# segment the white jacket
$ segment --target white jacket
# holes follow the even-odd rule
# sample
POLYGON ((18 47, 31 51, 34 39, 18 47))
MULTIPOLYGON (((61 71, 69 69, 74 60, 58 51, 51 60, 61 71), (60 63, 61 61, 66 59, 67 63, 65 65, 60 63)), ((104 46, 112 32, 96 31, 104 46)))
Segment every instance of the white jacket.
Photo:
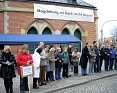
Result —
POLYGON ((39 78, 40 76, 40 56, 38 52, 37 54, 36 50, 32 56, 33 58, 33 62, 34 72, 33 77, 35 78, 39 78))

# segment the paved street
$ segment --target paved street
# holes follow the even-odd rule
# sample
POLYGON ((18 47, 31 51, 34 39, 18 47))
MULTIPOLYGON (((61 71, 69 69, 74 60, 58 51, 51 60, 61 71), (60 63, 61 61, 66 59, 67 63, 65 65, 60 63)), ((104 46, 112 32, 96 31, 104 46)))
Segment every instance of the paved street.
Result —
MULTIPOLYGON (((52 93, 57 91, 61 91, 59 93, 113 93, 117 93, 117 90, 116 92, 99 92, 99 90, 101 89, 102 91, 104 87, 104 90, 108 89, 111 90, 115 89, 113 90, 115 91, 117 87, 117 71, 115 70, 106 72, 104 71, 100 73, 96 73, 95 75, 80 76, 82 75, 80 74, 77 76, 73 76, 69 78, 60 80, 59 81, 55 81, 48 83, 46 84, 48 85, 40 86, 39 89, 32 89, 32 78, 31 76, 29 77, 31 89, 31 93, 52 93), (67 89, 67 91, 65 90, 63 89, 67 89), (105 87, 103 86, 106 85, 105 87), (62 91, 59 90, 64 90, 62 91), (76 90, 75 92, 73 91, 76 90), (94 92, 97 91, 98 91, 98 92, 94 92), (102 79, 103 78, 105 79, 102 79), (96 80, 98 81, 95 81, 96 80), (101 83, 102 82, 104 83, 101 83), (79 87, 76 87, 77 86, 79 87), (110 86, 110 89, 109 88, 110 86), (70 91, 72 92, 69 92, 70 91), (78 91, 80 92, 77 92, 78 91), (87 92, 84 92, 85 91, 87 92)), ((17 74, 17 77, 13 79, 14 83, 14 93, 20 93, 19 90, 19 77, 17 74)), ((3 79, 0 78, 0 93, 5 93, 5 91, 3 83, 3 79)), ((25 92, 28 93, 30 92, 25 92)))
POLYGON ((109 77, 108 77, 98 80, 86 83, 87 84, 83 84, 73 87, 61 90, 62 91, 52 92, 55 93, 117 93, 117 75, 109 77))

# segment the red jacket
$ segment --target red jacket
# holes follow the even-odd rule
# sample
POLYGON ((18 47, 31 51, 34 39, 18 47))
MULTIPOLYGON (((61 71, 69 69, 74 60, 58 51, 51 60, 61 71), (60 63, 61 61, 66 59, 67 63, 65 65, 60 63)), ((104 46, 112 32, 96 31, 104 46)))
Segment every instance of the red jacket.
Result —
POLYGON ((21 75, 20 65, 21 66, 26 66, 27 65, 27 61, 30 61, 30 65, 31 63, 32 65, 33 61, 31 54, 27 53, 18 53, 16 57, 17 67, 19 76, 20 75, 21 75))

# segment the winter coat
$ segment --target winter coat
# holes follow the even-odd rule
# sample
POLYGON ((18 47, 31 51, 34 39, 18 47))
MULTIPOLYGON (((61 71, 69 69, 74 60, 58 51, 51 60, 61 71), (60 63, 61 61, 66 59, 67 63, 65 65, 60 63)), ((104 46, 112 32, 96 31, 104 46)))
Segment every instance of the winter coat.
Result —
POLYGON ((50 67, 49 58, 47 58, 47 62, 46 71, 49 72, 50 71, 50 67))
POLYGON ((39 78, 40 76, 40 56, 38 52, 37 54, 36 50, 32 56, 33 60, 33 66, 34 70, 33 77, 35 78, 39 78))
POLYGON ((114 58, 115 60, 115 53, 114 49, 110 49, 110 58, 114 58))
POLYGON ((100 48, 102 49, 99 49, 100 55, 99 54, 100 58, 101 59, 103 60, 104 58, 104 48, 100 48))
POLYGON ((55 71, 55 55, 54 54, 50 54, 50 52, 48 57, 49 57, 50 70, 51 71, 55 71))
POLYGON ((114 49, 115 53, 115 59, 117 59, 117 49, 114 49))
POLYGON ((95 45, 93 46, 96 56, 96 61, 99 61, 99 54, 100 56, 99 48, 95 45))
POLYGON ((1 68, 1 72, 0 75, 1 73, 0 77, 3 78, 11 78, 16 77, 14 68, 15 60, 16 62, 14 55, 11 53, 9 53, 3 52, 1 56, 0 57, 1 68), (6 63, 7 59, 11 64, 12 65, 7 65, 6 63))
POLYGON ((69 64, 70 62, 69 54, 70 53, 66 52, 63 51, 61 55, 62 55, 63 60, 63 64, 69 64))
POLYGON ((95 44, 93 47, 96 55, 99 56, 99 49, 95 44))
POLYGON ((69 57, 73 57, 72 56, 73 47, 70 48, 69 46, 68 49, 69 57))
POLYGON ((80 54, 79 52, 74 52, 73 50, 72 55, 72 61, 74 66, 78 66, 79 62, 80 54))
POLYGON ((62 58, 61 53, 57 51, 55 54, 55 59, 57 59, 57 61, 55 61, 55 67, 57 68, 61 68, 62 66, 62 58))
POLYGON ((108 59, 109 61, 110 57, 110 49, 106 48, 105 47, 104 54, 104 59, 108 59))
POLYGON ((41 53, 40 52, 41 59, 40 66, 46 66, 47 64, 47 60, 45 56, 46 54, 45 50, 43 49, 41 53))
POLYGON ((30 64, 34 63, 33 62, 32 55, 28 53, 25 53, 19 52, 16 57, 17 67, 19 76, 20 74, 21 76, 21 71, 20 66, 27 66, 27 61, 30 61, 30 64))
POLYGON ((96 56, 94 49, 89 49, 89 62, 96 62, 96 58, 95 60, 96 56))
POLYGON ((87 68, 87 65, 89 53, 87 46, 85 46, 82 50, 82 52, 80 60, 80 64, 82 68, 87 68))

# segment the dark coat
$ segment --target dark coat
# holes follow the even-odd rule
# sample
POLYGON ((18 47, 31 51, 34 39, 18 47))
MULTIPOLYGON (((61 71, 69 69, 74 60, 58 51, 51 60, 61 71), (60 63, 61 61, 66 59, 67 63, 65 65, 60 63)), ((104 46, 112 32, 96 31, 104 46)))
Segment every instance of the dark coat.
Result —
POLYGON ((82 52, 80 60, 80 64, 78 65, 81 65, 82 68, 87 68, 88 59, 89 53, 87 46, 85 46, 82 50, 82 52))
POLYGON ((105 47, 104 54, 104 59, 105 59, 109 60, 110 58, 110 49, 106 48, 105 47))
POLYGON ((11 53, 8 54, 6 53, 4 51, 0 57, 1 69, 1 73, 0 77, 3 78, 11 78, 16 77, 14 67, 15 62, 15 58, 13 54, 11 53), (6 63, 7 60, 12 64, 8 66, 6 63))
POLYGON ((99 49, 95 44, 94 47, 93 47, 95 51, 96 57, 96 62, 99 62, 99 49))
POLYGON ((55 59, 57 59, 57 61, 55 61, 55 67, 57 68, 61 68, 62 66, 62 57, 61 53, 57 51, 55 54, 55 59))
POLYGON ((100 48, 102 49, 99 49, 100 53, 100 59, 102 59, 103 61, 104 57, 104 48, 100 48))

